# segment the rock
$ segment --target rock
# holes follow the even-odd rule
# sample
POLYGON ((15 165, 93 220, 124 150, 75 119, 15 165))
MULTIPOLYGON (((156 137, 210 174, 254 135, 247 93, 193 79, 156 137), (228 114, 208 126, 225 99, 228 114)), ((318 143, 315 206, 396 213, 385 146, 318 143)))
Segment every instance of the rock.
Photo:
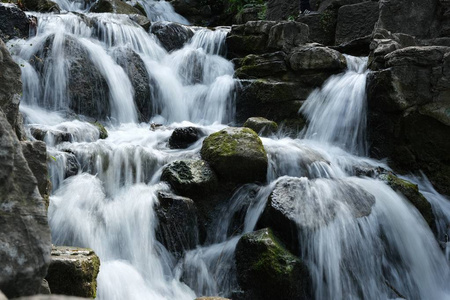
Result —
POLYGON ((183 149, 187 148, 198 140, 203 136, 205 135, 202 131, 201 129, 194 127, 181 127, 179 128, 175 128, 169 140, 169 147, 172 149, 183 149))
POLYGON ((278 23, 271 28, 269 33, 268 44, 268 49, 278 50, 282 50, 288 52, 293 48, 303 45, 307 43, 309 38, 309 27, 305 24, 292 21, 278 23))
POLYGON ((23 155, 27 161, 29 167, 35 177, 37 181, 39 192, 43 198, 46 206, 48 209, 49 202, 49 198, 51 191, 52 187, 49 178, 47 166, 47 153, 46 144, 41 141, 29 142, 31 141, 22 141, 21 143, 23 155))
POLYGON ((51 293, 51 291, 48 283, 47 280, 43 279, 41 285, 39 292, 39 294, 46 295, 50 295, 51 293))
POLYGON ((99 0, 93 4, 90 9, 89 12, 100 13, 109 13, 122 14, 133 15, 137 14, 139 15, 143 15, 141 11, 123 1, 117 0, 99 0))
POLYGON ((404 195, 414 207, 418 210, 425 220, 431 229, 436 233, 436 226, 435 219, 431 205, 425 197, 420 193, 417 185, 403 179, 401 179, 396 176, 391 172, 386 173, 388 174, 383 174, 378 177, 385 182, 394 190, 404 195))
MULTIPOLYGON (((50 252, 51 242, 45 207, 37 188, 37 182, 30 169, 22 153, 22 148, 11 126, 7 121, 5 115, 0 110, 0 229, 0 266, 0 288, 8 298, 37 294, 50 262, 50 252)), ((0 103, 4 103, 4 98, 0 98, 0 103)))
POLYGON ((77 175, 79 171, 81 168, 81 166, 76 157, 73 153, 64 153, 65 159, 65 170, 64 179, 68 178, 69 177, 77 175))
POLYGON ((177 23, 167 22, 156 22, 152 24, 150 31, 152 33, 157 37, 163 47, 169 52, 179 49, 181 49, 184 45, 190 41, 194 34, 192 30, 187 27, 177 23))
POLYGON ((231 24, 232 16, 232 12, 228 10, 229 4, 228 2, 212 0, 170 0, 169 2, 171 3, 177 13, 188 19, 189 22, 194 25, 208 27, 223 25, 227 24, 231 24))
POLYGON ((248 4, 250 5, 247 5, 240 11, 238 13, 235 17, 235 21, 234 24, 244 24, 248 22, 249 21, 256 21, 265 19, 265 12, 266 8, 265 5, 252 4, 248 4))
POLYGON ((30 20, 23 11, 13 4, 0 3, 0 38, 5 42, 15 38, 27 38, 29 34, 30 20))
POLYGON ((47 12, 60 13, 60 8, 58 4, 52 1, 48 0, 22 0, 22 2, 26 9, 30 11, 43 12, 47 12))
POLYGON ((209 162, 212 167, 217 173, 220 179, 228 181, 237 182, 241 183, 258 181, 265 182, 268 164, 267 155, 260 139, 254 131, 248 128, 237 128, 229 127, 213 134, 207 137, 203 142, 201 150, 201 155, 203 159, 209 162))
POLYGON ((291 17, 291 18, 297 16, 299 13, 299 6, 298 1, 278 0, 267 0, 267 9, 266 18, 267 20, 276 21, 285 20, 291 17))
POLYGON ((78 300, 89 299, 87 298, 83 298, 70 296, 56 295, 34 295, 36 296, 24 297, 16 298, 13 300, 78 300))
POLYGON ((238 66, 235 72, 236 76, 241 79, 265 78, 282 77, 288 71, 287 66, 285 61, 286 57, 285 53, 281 51, 259 55, 251 54, 240 60, 234 62, 237 62, 238 66))
POLYGON ((309 41, 319 43, 325 45, 334 45, 335 35, 335 28, 337 20, 337 13, 327 11, 322 14, 318 14, 302 15, 296 20, 309 26, 309 41))
POLYGON ((195 299, 196 300, 232 300, 228 298, 216 297, 200 297, 195 299))
POLYGON ((55 145, 58 144, 65 142, 72 142, 73 137, 72 136, 69 132, 66 132, 58 130, 49 130, 35 127, 31 127, 30 130, 31 135, 36 139, 40 141, 45 141, 49 139, 50 138, 55 145))
POLYGON ((100 267, 100 260, 91 249, 60 246, 53 246, 51 254, 51 261, 46 278, 53 293, 56 294, 68 295, 92 298, 96 298, 96 280, 100 267))
POLYGON ((276 122, 268 120, 268 119, 260 117, 253 117, 251 118, 250 118, 245 122, 243 126, 249 128, 262 135, 262 136, 266 136, 274 133, 278 130, 278 126, 276 122))
POLYGON ((159 192, 158 195, 159 204, 155 207, 155 211, 158 217, 158 225, 156 229, 156 237, 165 247, 177 257, 180 258, 185 251, 195 248, 199 242, 198 225, 197 210, 194 203, 191 199, 164 192, 159 192))
POLYGON ((20 67, 14 62, 10 55, 8 50, 3 42, 0 39, 0 70, 2 70, 0 73, 0 108, 6 116, 8 121, 16 132, 20 130, 18 124, 19 104, 22 92, 21 75, 20 67))
POLYGON ((402 0, 392 1, 382 0, 379 4, 380 13, 379 18, 376 24, 376 29, 383 29, 395 33, 403 33, 422 38, 436 37, 438 34, 438 28, 437 28, 439 21, 437 17, 438 14, 439 0, 402 0))
POLYGON ((169 182, 176 192, 184 196, 196 196, 209 194, 215 190, 217 186, 217 178, 214 172, 206 161, 200 160, 179 160, 168 164, 163 170, 161 177, 162 180, 169 182))
POLYGON ((297 48, 292 52, 288 58, 289 63, 291 68, 296 71, 320 70, 343 71, 346 67, 346 62, 345 58, 342 54, 335 50, 325 47, 321 47, 313 44, 297 48))
POLYGON ((371 35, 374 29, 375 23, 377 22, 379 13, 378 6, 379 6, 378 2, 369 1, 356 4, 343 6, 339 8, 336 29, 335 42, 337 45, 347 43, 353 40, 360 39, 371 35))
POLYGON ((245 295, 245 299, 271 300, 274 299, 312 299, 312 285, 308 269, 302 261, 285 249, 279 240, 275 237, 270 229, 266 228, 258 231, 243 235, 237 244, 235 253, 238 282, 245 295))
POLYGON ((125 48, 117 48, 114 52, 114 57, 116 58, 116 62, 124 69, 129 78, 134 90, 134 100, 140 116, 140 120, 144 122, 148 120, 152 114, 152 96, 154 95, 152 86, 156 85, 151 80, 144 62, 138 54, 132 50, 124 47, 125 48))
POLYGON ((304 231, 308 231, 315 230, 333 221, 337 213, 341 213, 335 201, 337 201, 345 205, 354 217, 358 218, 367 216, 371 213, 372 207, 375 202, 375 197, 358 186, 347 181, 323 179, 309 180, 306 178, 284 177, 278 181, 270 196, 266 206, 258 222, 257 228, 262 228, 269 227, 274 230, 285 244, 287 248, 295 254, 298 253, 299 245, 299 234, 304 231), (333 198, 328 198, 324 195, 320 195, 317 191, 323 189, 324 185, 328 189, 332 190, 333 198))
POLYGON ((106 129, 100 122, 96 121, 97 122, 92 123, 99 131, 99 139, 104 139, 108 138, 108 131, 106 129))
MULTIPOLYGON (((133 14, 129 15, 129 18, 136 23, 142 27, 145 31, 149 31, 151 24, 150 20, 145 16, 145 9, 143 13, 141 10, 140 10, 143 15, 135 14, 133 14)), ((135 8, 139 8, 135 6, 135 8)), ((140 5, 138 2, 137 5, 139 4, 140 5)))

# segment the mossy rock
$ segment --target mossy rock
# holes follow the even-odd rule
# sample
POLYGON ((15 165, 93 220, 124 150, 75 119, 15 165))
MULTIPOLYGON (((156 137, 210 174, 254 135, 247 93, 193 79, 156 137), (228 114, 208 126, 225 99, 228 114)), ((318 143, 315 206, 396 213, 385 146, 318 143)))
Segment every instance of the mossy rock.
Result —
POLYGON ((259 137, 251 128, 239 128, 229 127, 213 134, 207 137, 204 141, 201 150, 201 154, 202 158, 209 162, 212 167, 217 173, 220 179, 232 182, 239 182, 239 183, 260 181, 264 182, 266 178, 268 163, 267 154, 259 137))
POLYGON ((237 245, 235 254, 237 271, 237 276, 239 284, 245 295, 245 299, 271 300, 276 299, 281 300, 286 299, 311 299, 311 281, 308 269, 304 263, 298 258, 285 249, 283 245, 274 235, 270 229, 266 228, 258 231, 246 234, 240 239, 237 245))
POLYGON ((262 117, 251 117, 244 123, 244 127, 250 128, 259 134, 263 136, 266 136, 275 133, 278 129, 278 124, 275 122, 262 117))
POLYGON ((417 185, 406 180, 400 178, 393 174, 390 172, 379 177, 394 190, 404 195, 414 207, 418 210, 425 220, 431 229, 435 232, 436 228, 435 220, 431 205, 425 197, 420 193, 417 185))
POLYGON ((99 138, 102 139, 106 139, 108 136, 108 132, 104 126, 100 123, 97 121, 91 124, 95 126, 96 126, 99 131, 99 138))
POLYGON ((167 165, 163 170, 161 179, 170 183, 170 184, 176 192, 184 196, 196 196, 208 194, 214 191, 217 187, 217 176, 206 161, 202 160, 178 160, 180 161, 175 161, 167 165))
POLYGON ((100 269, 100 261, 98 257, 91 249, 71 247, 59 246, 52 248, 51 262, 45 279, 48 281, 52 293, 56 294, 69 295, 90 298, 96 298, 97 280, 97 276, 100 269))

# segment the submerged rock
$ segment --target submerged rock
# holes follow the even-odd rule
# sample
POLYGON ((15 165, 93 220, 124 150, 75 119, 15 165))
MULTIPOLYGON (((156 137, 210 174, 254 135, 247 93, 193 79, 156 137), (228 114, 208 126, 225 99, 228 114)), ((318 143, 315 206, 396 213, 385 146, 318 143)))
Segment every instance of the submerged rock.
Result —
POLYGON ((199 128, 193 127, 179 127, 181 128, 176 128, 173 132, 169 140, 169 147, 172 149, 183 149, 187 148, 201 138, 204 134, 199 128))
POLYGON ((96 298, 97 277, 100 267, 100 260, 91 249, 61 246, 55 247, 55 245, 52 249, 51 263, 48 270, 46 277, 52 292, 52 293, 57 294, 70 295, 91 298, 96 298))
POLYGON ((237 128, 229 127, 213 134, 207 137, 204 141, 201 150, 201 154, 202 158, 209 162, 214 170, 218 173, 220 179, 235 182, 250 182, 259 181, 264 182, 266 177, 268 161, 266 152, 258 135, 252 130, 248 128, 237 128))
POLYGON ((315 230, 330 223, 335 219, 337 215, 347 217, 346 212, 348 211, 352 217, 357 218, 364 217, 369 215, 375 202, 375 197, 358 186, 346 181, 338 180, 324 179, 308 180, 307 178, 283 177, 277 183, 258 222, 257 228, 269 227, 273 229, 286 245, 293 253, 297 253, 299 248, 299 234, 303 231, 308 231, 315 230))
POLYGON ((271 300, 276 299, 284 300, 297 299, 311 299, 312 285, 308 269, 303 262, 284 248, 280 241, 275 237, 270 229, 266 228, 258 231, 243 235, 237 244, 235 253, 238 281, 245 294, 245 299, 271 300))
POLYGON ((247 120, 242 126, 247 127, 264 136, 275 133, 277 131, 278 127, 277 123, 275 122, 262 117, 253 117, 248 119, 247 120))
POLYGON ((206 161, 200 160, 178 160, 180 161, 175 161, 167 165, 164 169, 162 173, 161 179, 170 183, 174 190, 185 196, 193 196, 206 195, 214 191, 217 186, 217 178, 214 172, 206 161))
POLYGON ((158 225, 156 229, 156 238, 171 252, 177 257, 181 257, 185 251, 195 248, 197 245, 199 240, 198 231, 198 223, 197 210, 194 203, 191 199, 164 192, 159 192, 158 195, 159 204, 154 208, 158 217, 158 225))
POLYGON ((156 22, 152 24, 150 32, 154 34, 158 39, 163 47, 169 52, 180 49, 192 38, 194 34, 192 30, 189 28, 180 24, 168 22, 156 22))

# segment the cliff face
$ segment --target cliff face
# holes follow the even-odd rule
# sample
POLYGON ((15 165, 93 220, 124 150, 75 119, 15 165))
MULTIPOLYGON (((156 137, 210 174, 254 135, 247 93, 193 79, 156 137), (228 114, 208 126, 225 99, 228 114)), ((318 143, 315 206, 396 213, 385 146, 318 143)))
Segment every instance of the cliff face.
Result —
POLYGON ((32 172, 22 151, 22 146, 16 133, 21 131, 20 120, 18 108, 22 86, 20 79, 20 67, 14 63, 4 43, 0 40, 0 192, 0 266, 0 288, 7 297, 13 297, 37 294, 43 278, 46 274, 50 261, 51 239, 44 202, 37 187, 37 181, 32 172))

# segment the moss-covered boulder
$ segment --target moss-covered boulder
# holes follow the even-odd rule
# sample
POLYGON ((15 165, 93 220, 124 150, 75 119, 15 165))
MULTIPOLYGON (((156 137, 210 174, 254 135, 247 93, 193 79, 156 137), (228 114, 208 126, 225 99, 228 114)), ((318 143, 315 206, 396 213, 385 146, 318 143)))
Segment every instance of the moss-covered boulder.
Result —
POLYGON ((434 231, 436 230, 436 225, 434 216, 431 205, 425 197, 420 193, 417 185, 406 180, 400 178, 389 172, 390 173, 380 175, 380 179, 387 183, 392 189, 404 195, 414 207, 418 210, 425 220, 431 229, 434 231))
POLYGON ((198 196, 208 194, 216 190, 218 180, 215 173, 207 162, 203 160, 178 160, 180 161, 175 161, 167 165, 163 170, 161 179, 168 182, 176 192, 184 196, 198 196))
POLYGON ((49 284, 51 291, 55 294, 70 295, 91 298, 96 298, 97 277, 100 267, 100 261, 98 257, 91 249, 60 246, 52 248, 51 257, 51 261, 46 278, 49 284))
POLYGON ((108 13, 125 14, 132 15, 130 14, 135 14, 144 15, 140 10, 128 4, 123 1, 117 0, 99 0, 91 7, 90 12, 101 13, 108 13))
POLYGON ((246 234, 240 239, 237 245, 235 254, 237 271, 237 276, 239 284, 245 295, 245 299, 271 300, 276 299, 282 300, 287 299, 311 299, 311 282, 308 270, 304 263, 298 258, 285 249, 279 240, 275 237, 270 229, 266 228, 258 231, 246 234))
POLYGON ((106 129, 100 122, 96 121, 95 122, 91 124, 93 125, 98 129, 99 133, 99 139, 106 139, 108 136, 108 131, 106 129))
POLYGON ((262 117, 251 117, 244 123, 244 127, 247 127, 264 136, 274 133, 278 130, 278 124, 275 122, 262 117))
POLYGON ((243 182, 265 181, 268 165, 268 161, 266 152, 259 137, 254 131, 249 128, 236 128, 230 127, 210 135, 204 141, 201 150, 201 154, 202 158, 209 162, 218 175, 220 179, 227 181, 245 183, 243 182))
POLYGON ((51 12, 58 13, 60 12, 60 8, 58 4, 52 1, 48 0, 22 0, 22 2, 26 9, 31 11, 44 12, 51 12))

